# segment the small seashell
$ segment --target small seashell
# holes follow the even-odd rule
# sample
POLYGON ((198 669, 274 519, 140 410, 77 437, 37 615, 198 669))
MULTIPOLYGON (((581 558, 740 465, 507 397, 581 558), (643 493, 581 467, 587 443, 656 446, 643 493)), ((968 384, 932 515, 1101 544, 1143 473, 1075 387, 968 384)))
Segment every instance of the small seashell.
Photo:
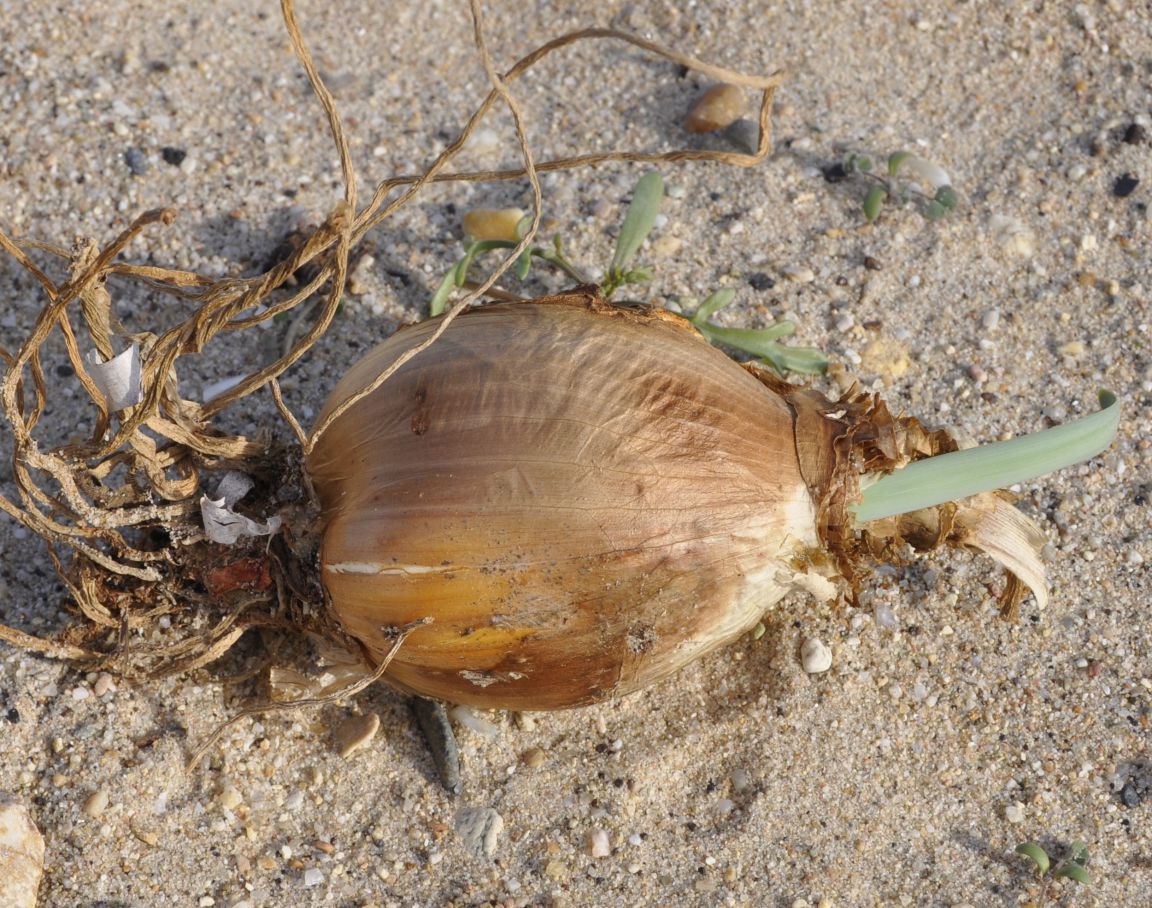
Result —
POLYGON ((736 85, 722 83, 711 87, 693 104, 684 121, 684 128, 691 133, 704 133, 723 129, 742 117, 745 111, 745 99, 743 91, 736 85))

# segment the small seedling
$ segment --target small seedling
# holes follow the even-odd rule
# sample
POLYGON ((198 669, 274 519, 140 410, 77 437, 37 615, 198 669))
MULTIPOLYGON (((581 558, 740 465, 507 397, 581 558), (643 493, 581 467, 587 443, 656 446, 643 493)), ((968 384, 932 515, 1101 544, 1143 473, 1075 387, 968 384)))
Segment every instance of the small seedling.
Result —
POLYGON ((1040 906, 1044 905, 1047 899, 1049 880, 1057 878, 1066 878, 1081 884, 1091 885, 1092 879, 1086 868, 1090 858, 1086 844, 1081 839, 1073 842, 1068 851, 1068 855, 1054 865, 1048 853, 1034 840, 1016 845, 1015 851, 1031 860, 1035 866, 1041 883, 1041 897, 1040 906))
MULTIPOLYGON (((756 356, 779 372, 822 373, 827 366, 827 358, 818 349, 783 346, 778 339, 794 334, 796 327, 791 321, 781 321, 766 329, 739 329, 720 326, 707 321, 710 316, 734 300, 735 289, 722 288, 709 295, 689 321, 710 341, 756 356)), ((664 184, 659 172, 649 172, 636 185, 618 236, 613 256, 600 284, 600 293, 608 300, 623 287, 651 281, 652 271, 644 267, 631 267, 631 263, 654 226, 664 194, 664 184)), ((430 316, 442 315, 453 290, 468 285, 468 270, 477 256, 490 250, 516 248, 518 241, 489 239, 468 241, 463 258, 446 274, 430 303, 430 316)), ((555 236, 551 247, 530 246, 517 260, 514 272, 521 281, 527 277, 533 260, 537 258, 581 284, 593 283, 588 276, 565 256, 560 236, 555 236)), ((522 238, 532 218, 526 216, 517 227, 517 238, 522 238)))
POLYGON ((878 218, 885 204, 891 202, 902 204, 916 202, 922 214, 930 220, 942 219, 957 206, 958 199, 947 172, 936 163, 906 151, 899 151, 888 155, 885 174, 876 173, 875 162, 868 156, 854 153, 848 155, 840 166, 844 174, 858 174, 873 183, 864 197, 862 208, 866 220, 871 223, 878 218))

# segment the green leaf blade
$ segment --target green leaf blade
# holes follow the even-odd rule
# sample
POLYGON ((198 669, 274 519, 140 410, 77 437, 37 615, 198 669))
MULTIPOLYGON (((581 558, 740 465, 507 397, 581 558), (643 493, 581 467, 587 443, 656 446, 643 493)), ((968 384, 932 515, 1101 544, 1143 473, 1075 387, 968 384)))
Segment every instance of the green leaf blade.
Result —
POLYGON ((852 508, 857 522, 862 523, 953 501, 984 491, 1009 487, 1090 459, 1105 450, 1113 441, 1119 428, 1121 409, 1114 394, 1101 390, 1099 398, 1102 409, 1088 416, 1032 434, 920 460, 877 480, 864 489, 860 502, 852 508))
POLYGON ((659 172, 650 172, 642 177, 637 183, 617 240, 616 248, 608 272, 620 273, 635 255, 653 228, 660 208, 664 193, 664 182, 659 172))
POLYGON ((1082 865, 1075 863, 1070 863, 1059 866, 1053 873, 1053 877, 1060 877, 1070 879, 1082 884, 1090 885, 1092 881, 1091 875, 1088 872, 1082 865))
POLYGON ((1034 862, 1040 875, 1046 874, 1050 868, 1050 859, 1047 853, 1038 843, 1030 841, 1016 845, 1015 852, 1027 857, 1034 862))
POLYGON ((870 188, 863 202, 863 210, 866 220, 870 223, 874 222, 879 216, 883 203, 887 196, 887 192, 885 188, 877 185, 870 188))

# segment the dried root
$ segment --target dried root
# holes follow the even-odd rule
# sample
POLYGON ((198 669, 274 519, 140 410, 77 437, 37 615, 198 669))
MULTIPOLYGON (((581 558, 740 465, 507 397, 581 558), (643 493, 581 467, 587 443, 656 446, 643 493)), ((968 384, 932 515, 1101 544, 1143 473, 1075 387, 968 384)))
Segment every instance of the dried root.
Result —
POLYGON ((174 222, 175 210, 147 211, 105 247, 87 239, 70 248, 17 240, 0 231, 0 247, 40 284, 45 301, 33 330, 16 351, 0 350, 6 366, 0 388, 0 406, 13 443, 14 498, 0 496, 0 510, 42 538, 82 620, 56 640, 43 640, 0 624, 0 640, 57 658, 131 675, 151 676, 194 669, 217 660, 250 628, 284 628, 340 637, 327 617, 313 564, 315 511, 300 459, 325 426, 306 432, 281 398, 278 379, 315 345, 335 317, 353 251, 369 232, 435 182, 527 179, 534 191, 536 223, 499 268, 448 311, 443 326, 486 291, 533 240, 542 206, 538 173, 615 161, 641 162, 711 160, 750 167, 765 158, 770 143, 772 99, 783 76, 752 77, 718 68, 614 29, 590 29, 564 35, 536 49, 500 74, 485 47, 480 4, 471 0, 476 46, 493 88, 459 134, 422 174, 395 176, 378 184, 363 207, 340 115, 301 35, 292 0, 282 0, 283 16, 295 53, 307 73, 340 156, 345 191, 322 224, 300 240, 281 261, 256 277, 213 279, 185 271, 119 260, 131 241, 174 222), (528 145, 521 110, 510 87, 544 57, 580 41, 618 40, 711 77, 761 91, 759 149, 751 155, 699 150, 658 153, 619 151, 536 162, 528 145), (213 399, 202 404, 180 396, 177 380, 182 358, 200 353, 223 334, 240 333, 293 310, 307 314, 296 337, 283 353, 213 399), (201 516, 205 496, 215 496, 222 475, 236 469, 252 477, 251 526, 274 514, 284 522, 272 540, 257 536, 228 547, 214 541, 201 516), (39 421, 57 390, 43 367, 46 344, 61 342, 92 409, 90 436, 60 445, 46 441, 39 421), (524 165, 505 171, 451 172, 447 168, 486 114, 498 103, 507 106, 514 120, 524 165), (192 314, 164 332, 128 334, 116 319, 112 294, 126 281, 194 305, 192 314), (228 435, 213 423, 224 408, 267 388, 294 441, 228 435), (68 263, 67 279, 57 280, 31 258, 34 252, 68 263), (162 618, 177 631, 162 638, 155 631, 162 618))

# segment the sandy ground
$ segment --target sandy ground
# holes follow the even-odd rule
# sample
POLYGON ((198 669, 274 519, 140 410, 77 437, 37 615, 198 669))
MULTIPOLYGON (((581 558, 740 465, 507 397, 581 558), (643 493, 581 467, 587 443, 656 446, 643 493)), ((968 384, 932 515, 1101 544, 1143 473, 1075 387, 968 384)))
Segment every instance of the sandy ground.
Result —
MULTIPOLYGON (((185 757, 220 721, 259 697, 255 684, 223 685, 261 655, 255 644, 215 672, 146 685, 103 680, 10 648, 0 651, 0 786, 28 804, 48 843, 42 906, 774 905, 1014 906, 1038 901, 1039 891, 1015 844, 1037 838, 1055 853, 1078 837, 1090 846, 1093 886, 1055 886, 1049 904, 1135 906, 1152 903, 1152 798, 1130 797, 1148 778, 1152 664, 1149 660, 1150 265, 1148 203, 1152 156, 1146 137, 1152 84, 1152 16, 1137 3, 836 2, 738 3, 491 3, 487 32, 499 65, 568 28, 611 23, 746 72, 791 71, 777 105, 775 154, 755 171, 706 164, 664 168, 674 197, 642 258, 655 269, 654 299, 698 299, 722 283, 741 288, 725 322, 751 326, 791 314, 804 342, 822 347, 901 409, 983 441, 1089 412, 1102 385, 1124 396, 1126 417, 1117 445, 1093 463, 1024 485, 1020 504, 1048 533, 1053 602, 1041 613, 1029 599, 1016 626, 994 620, 998 575, 984 559, 944 554, 874 578, 864 610, 791 599, 765 619, 766 628, 654 689, 594 708, 522 718, 487 713, 494 735, 458 727, 467 777, 460 797, 443 792, 402 696, 381 685, 350 703, 237 725, 201 770, 184 772, 185 757), (862 226, 863 182, 828 183, 820 172, 852 147, 877 155, 914 148, 950 171, 963 203, 951 219, 930 224, 909 208, 862 226), (458 818, 468 808, 495 810, 505 824, 488 857, 469 854, 458 818), (350 760, 337 755, 331 734, 350 715, 381 716, 382 732, 350 760), (812 635, 833 647, 832 670, 806 676, 798 649, 812 635), (593 858, 588 836, 604 832, 611 854, 593 858), (786 267, 811 269, 812 282, 785 281, 786 267), (1127 197, 1113 191, 1125 173, 1141 181, 1127 197), (95 792, 105 809, 81 810, 95 792), (895 629, 873 619, 893 610, 895 629)), ((78 6, 0 3, 0 220, 17 237, 67 243, 79 233, 107 241, 138 211, 165 204, 180 209, 179 221, 132 244, 128 256, 216 274, 253 272, 294 222, 327 211, 340 196, 338 165, 273 3, 94 2, 78 6)), ((486 88, 461 3, 300 3, 300 20, 345 114, 362 181, 416 169, 452 136, 486 88)), ((678 125, 704 81, 629 49, 600 43, 565 52, 519 86, 539 155, 617 147, 660 149, 701 142, 678 125)), ((330 334, 285 383, 290 405, 307 420, 359 348, 418 314, 460 246, 459 211, 528 201, 524 185, 438 188, 374 235, 374 259, 330 334)), ((605 262, 637 167, 613 166, 546 179, 546 216, 582 262, 605 262)), ((7 522, 0 526, 0 620, 30 631, 66 623, 63 592, 39 541, 7 522)), ((31 328, 40 304, 34 285, 7 258, 0 263, 0 342, 11 349, 31 328)), ((181 376, 188 388, 240 372, 279 343, 278 328, 242 344, 219 343, 181 376)), ((133 329, 167 323, 169 303, 127 290, 117 311, 133 329)), ((227 425, 246 432, 281 425, 263 398, 227 414, 227 425)), ((473 153, 478 167, 516 160, 506 119, 493 118, 498 141, 473 153)), ((46 418, 66 433, 88 413, 59 405, 46 418)))

